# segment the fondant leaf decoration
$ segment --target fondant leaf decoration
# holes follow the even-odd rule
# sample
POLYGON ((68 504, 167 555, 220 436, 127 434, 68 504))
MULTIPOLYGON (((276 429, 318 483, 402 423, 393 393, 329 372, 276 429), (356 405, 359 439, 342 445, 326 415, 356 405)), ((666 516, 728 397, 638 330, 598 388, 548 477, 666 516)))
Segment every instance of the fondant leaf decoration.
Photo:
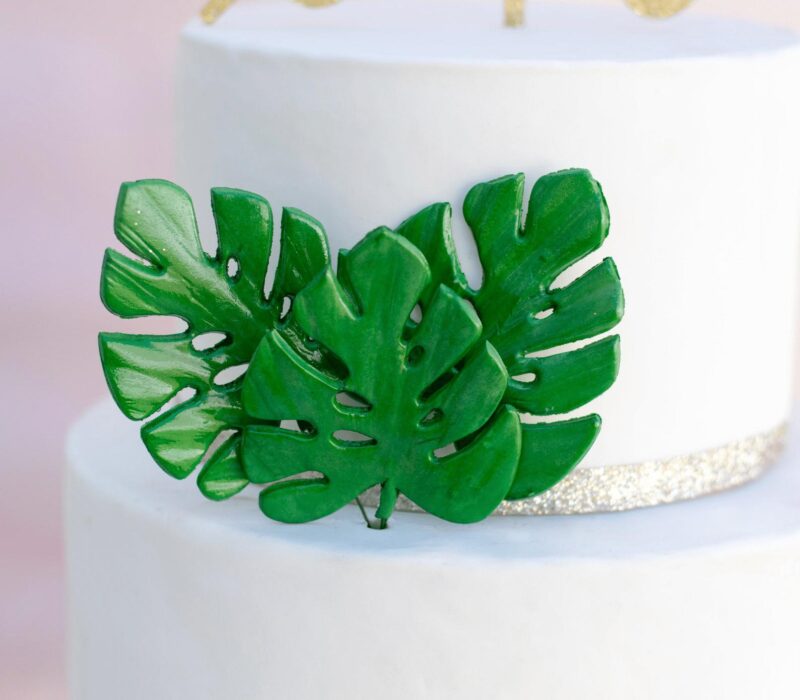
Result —
MULTIPOLYGON (((568 170, 546 175, 534 185, 523 224, 524 175, 512 175, 472 187, 464 202, 464 215, 476 242, 485 275, 480 290, 471 290, 459 266, 451 231, 451 209, 446 203, 430 206, 404 222, 396 231, 416 245, 428 259, 433 274, 422 300, 423 309, 440 283, 449 285, 474 304, 484 328, 484 338, 497 349, 511 376, 504 399, 519 411, 543 417, 566 413, 585 405, 610 387, 619 372, 619 336, 608 337, 578 349, 553 349, 597 336, 613 328, 622 319, 624 304, 621 284, 614 262, 608 258, 565 286, 555 286, 558 276, 601 246, 609 231, 608 208, 599 183, 586 170, 568 170)), ((600 430, 600 416, 593 416, 546 424, 523 425, 523 449, 517 477, 508 498, 525 498, 547 490, 557 483, 585 456, 600 430)))
POLYGON ((496 350, 482 338, 481 324, 471 305, 446 286, 431 287, 431 273, 423 254, 406 240, 387 229, 378 229, 340 259, 338 279, 329 267, 296 297, 292 313, 301 329, 340 359, 347 371, 345 378, 334 378, 297 353, 278 331, 268 332, 253 358, 244 385, 244 404, 250 416, 267 424, 249 424, 244 431, 243 456, 247 476, 253 483, 270 484, 261 492, 260 507, 267 516, 283 522, 307 522, 334 512, 374 485, 382 488, 377 518, 388 519, 400 492, 433 515, 459 523, 477 522, 489 515, 509 491, 515 476, 520 450, 520 422, 512 407, 498 409, 507 385, 507 373, 496 350), (427 289, 426 309, 419 323, 408 320, 427 289), (276 421, 300 421, 303 429, 275 426, 276 421))
MULTIPOLYGON (((228 376, 248 363, 265 332, 279 325, 285 298, 291 298, 329 261, 326 237, 320 224, 300 211, 288 209, 283 211, 281 251, 271 294, 265 298, 264 288, 273 234, 272 212, 266 199, 232 188, 211 191, 219 248, 212 258, 201 247, 192 203, 186 191, 167 181, 151 180, 122 185, 115 218, 116 237, 139 259, 133 259, 109 248, 102 270, 101 298, 108 309, 121 317, 164 316, 179 317, 187 323, 186 331, 166 336, 102 333, 99 340, 103 367, 113 398, 127 417, 139 421, 152 417, 183 389, 192 389, 194 395, 153 418, 142 427, 142 439, 157 463, 172 476, 185 479, 211 452, 197 480, 205 496, 218 500, 232 496, 248 484, 240 459, 240 430, 249 422, 241 401, 242 379, 228 376), (224 443, 215 448, 217 436, 227 431, 235 431, 224 443), (206 348, 201 343, 215 333, 217 342, 206 348)), ((287 327, 287 335, 303 353, 297 334, 287 327)))

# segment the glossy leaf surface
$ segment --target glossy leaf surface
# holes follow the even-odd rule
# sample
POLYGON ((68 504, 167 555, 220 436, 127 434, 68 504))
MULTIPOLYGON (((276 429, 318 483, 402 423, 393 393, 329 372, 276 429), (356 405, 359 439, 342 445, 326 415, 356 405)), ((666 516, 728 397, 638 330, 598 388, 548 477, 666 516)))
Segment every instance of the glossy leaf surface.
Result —
POLYGON ((294 296, 328 261, 327 243, 321 225, 300 211, 284 210, 282 221, 282 247, 271 295, 263 294, 273 235, 272 211, 266 199, 239 190, 213 189, 212 204, 217 229, 218 251, 210 257, 201 246, 191 200, 184 190, 166 181, 151 180, 125 184, 121 189, 115 219, 116 237, 136 258, 108 249, 102 268, 101 298, 108 309, 121 317, 166 316, 181 318, 187 325, 186 331, 166 336, 101 333, 100 349, 104 372, 113 397, 127 418, 150 421, 141 429, 144 442, 157 463, 174 478, 185 478, 209 455, 197 481, 206 496, 219 500, 235 494, 248 483, 240 459, 241 430, 248 420, 241 403, 242 377, 227 379, 228 374, 247 365, 265 332, 279 325, 285 298, 294 296), (153 417, 183 390, 191 390, 193 395, 153 417), (229 431, 233 433, 217 448, 217 437, 229 431))
POLYGON ((518 465, 521 429, 513 408, 497 410, 507 387, 508 375, 496 350, 482 338, 482 327, 471 305, 446 286, 430 289, 431 275, 428 263, 416 247, 387 229, 378 229, 341 258, 337 278, 330 268, 297 295, 292 313, 303 332, 329 350, 346 368, 346 378, 334 378, 306 360, 276 331, 269 333, 259 347, 244 383, 244 405, 252 417, 267 424, 246 426, 243 451, 246 474, 253 483, 271 484, 261 492, 260 505, 266 516, 285 522, 305 522, 331 514, 374 485, 383 486, 378 518, 388 519, 399 492, 436 516, 455 522, 473 522, 487 517, 509 491, 518 465), (425 312, 418 323, 408 320, 424 292, 428 289, 425 312), (278 421, 297 421, 303 427, 300 431, 274 425, 278 421))

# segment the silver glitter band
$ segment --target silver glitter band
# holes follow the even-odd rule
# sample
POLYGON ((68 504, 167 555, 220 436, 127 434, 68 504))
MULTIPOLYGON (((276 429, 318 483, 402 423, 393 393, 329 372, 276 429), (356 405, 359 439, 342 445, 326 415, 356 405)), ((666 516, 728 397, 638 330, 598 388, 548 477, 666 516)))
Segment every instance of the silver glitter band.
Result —
MULTIPOLYGON (((495 515, 565 515, 623 511, 692 499, 734 487, 755 479, 778 458, 785 445, 788 425, 784 424, 775 429, 716 448, 687 455, 635 464, 609 466, 594 468, 578 468, 552 489, 535 497, 516 501, 505 501, 495 510, 495 515)), ((379 489, 374 489, 364 495, 362 502, 369 507, 378 507, 379 489)), ((398 498, 397 511, 420 511, 417 506, 402 495, 398 498)))

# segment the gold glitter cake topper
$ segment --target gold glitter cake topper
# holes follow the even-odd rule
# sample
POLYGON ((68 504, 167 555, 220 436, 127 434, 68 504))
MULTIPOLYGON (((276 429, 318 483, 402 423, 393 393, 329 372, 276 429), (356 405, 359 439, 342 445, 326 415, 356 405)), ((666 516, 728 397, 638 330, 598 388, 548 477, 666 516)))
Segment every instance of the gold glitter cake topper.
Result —
MULTIPOLYGON (((236 0, 209 0, 201 11, 201 18, 207 24, 213 24, 236 0)), ((307 7, 315 8, 326 7, 339 2, 339 0, 293 0, 307 7)))
MULTIPOLYGON (((665 18, 670 17, 684 10, 691 4, 692 0, 625 0, 626 4, 639 15, 654 18, 665 18)), ((524 24, 525 10, 525 0, 504 0, 505 25, 509 27, 519 27, 524 24)), ((207 24, 213 24, 236 0, 209 0, 201 11, 201 18, 207 24)), ((325 7, 335 4, 341 0, 293 0, 307 7, 316 8, 325 7)))
MULTIPOLYGON (((626 4, 635 12, 642 16, 661 19, 670 17, 687 8, 693 0, 625 0, 626 4)), ((525 9, 525 0, 504 0, 505 18, 505 24, 509 27, 520 27, 524 25, 525 9)))
POLYGON ((638 14, 644 16, 654 18, 668 18, 684 10, 691 4, 692 0, 625 0, 627 5, 638 14))
POLYGON ((232 5, 235 0, 209 0, 201 11, 200 16, 203 21, 207 24, 212 24, 232 5))

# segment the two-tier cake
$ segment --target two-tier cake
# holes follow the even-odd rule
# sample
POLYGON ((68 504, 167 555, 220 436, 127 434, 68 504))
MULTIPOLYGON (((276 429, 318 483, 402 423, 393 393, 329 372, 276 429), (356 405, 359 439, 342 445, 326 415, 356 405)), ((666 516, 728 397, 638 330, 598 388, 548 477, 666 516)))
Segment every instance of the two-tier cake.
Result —
MULTIPOLYGON (((539 238, 520 263, 553 273, 540 292, 549 304, 524 311, 532 325, 564 313, 578 290, 592 333, 551 335, 552 342, 508 361, 501 340, 514 335, 513 314, 495 322, 489 356, 518 395, 522 437, 560 425, 589 426, 589 437, 550 443, 546 464, 562 471, 542 493, 511 468, 504 483, 496 473, 507 452, 489 449, 504 415, 448 435, 456 453, 485 449, 481 507, 499 513, 468 527, 415 512, 397 512, 384 532, 366 528, 356 504, 316 521, 306 504, 277 502, 287 490, 260 497, 263 512, 286 524, 264 519, 250 483, 278 482, 302 469, 261 473, 260 460, 291 454, 268 435, 283 417, 299 420, 298 441, 317 434, 304 426, 309 403, 275 397, 299 363, 283 365, 286 309, 276 307, 273 333, 245 363, 232 344, 227 365, 249 365, 242 425, 209 409, 191 418, 210 441, 187 437, 189 422, 145 428, 145 442, 110 402, 83 417, 70 436, 67 500, 71 609, 71 679, 75 698, 553 698, 791 698, 800 692, 796 661, 800 648, 800 456, 788 430, 792 393, 800 190, 800 42, 787 31, 688 13, 662 24, 646 21, 625 10, 533 3, 525 28, 502 27, 499 4, 486 0, 349 0, 317 12, 282 0, 237 3, 212 26, 193 20, 182 34, 177 87, 178 182, 193 197, 204 247, 213 256, 215 225, 233 286, 255 255, 230 245, 236 228, 270 216, 264 201, 225 189, 206 205, 212 187, 238 188, 268 198, 284 241, 313 240, 322 221, 332 250, 354 249, 308 287, 294 289, 283 262, 271 264, 266 283, 290 289, 303 330, 325 327, 325 315, 311 303, 334 290, 360 289, 389 263, 366 254, 363 239, 406 256, 398 280, 375 292, 376 317, 389 319, 416 265, 434 277, 443 265, 417 212, 448 217, 461 267, 422 306, 423 320, 403 333, 425 334, 425 311, 448 307, 445 320, 474 319, 487 332, 514 279, 513 272, 485 299, 478 290, 512 252, 486 246, 480 234, 505 186, 522 208, 512 234, 539 238), (581 227, 575 191, 594 202, 596 241, 573 255, 561 234, 581 227), (152 457, 172 476, 186 477, 205 458, 200 488, 213 499, 244 491, 220 505, 160 472, 152 457), (239 428, 244 434, 244 473, 231 467, 239 428), (559 372, 559 358, 576 352, 595 359, 559 372), (276 404, 296 408, 296 416, 273 413, 276 404)), ((111 254, 104 272, 104 300, 115 313, 176 315, 129 280, 144 273, 167 299, 176 267, 158 266, 181 216, 192 229, 188 194, 151 180, 125 187, 118 210, 118 236, 146 267, 111 254), (148 226, 162 227, 163 250, 148 241, 148 226)), ((136 408, 146 393, 176 402, 204 376, 195 362, 166 379, 155 362, 140 362, 136 397, 119 388, 130 381, 130 345, 118 337, 101 341, 112 392, 127 416, 151 421, 158 405, 136 408)), ((478 520, 479 510, 428 497, 424 483, 391 478, 359 497, 360 506, 428 511, 455 522, 478 520)), ((466 427, 494 390, 485 369, 481 392, 449 402, 466 427)), ((479 359, 465 350, 454 363, 453 376, 478 376, 479 359)), ((371 387, 394 386, 388 362, 373 371, 371 387)), ((228 292, 211 286, 196 299, 208 309, 228 292)), ((358 328, 330 336, 347 352, 358 328)), ((377 399, 351 395, 353 415, 377 399)), ((371 353, 363 341, 349 369, 371 353)), ((137 358, 154 345, 136 341, 137 358)), ((461 343, 453 330, 441 346, 461 343)), ((421 421, 435 425, 438 407, 421 421)))

